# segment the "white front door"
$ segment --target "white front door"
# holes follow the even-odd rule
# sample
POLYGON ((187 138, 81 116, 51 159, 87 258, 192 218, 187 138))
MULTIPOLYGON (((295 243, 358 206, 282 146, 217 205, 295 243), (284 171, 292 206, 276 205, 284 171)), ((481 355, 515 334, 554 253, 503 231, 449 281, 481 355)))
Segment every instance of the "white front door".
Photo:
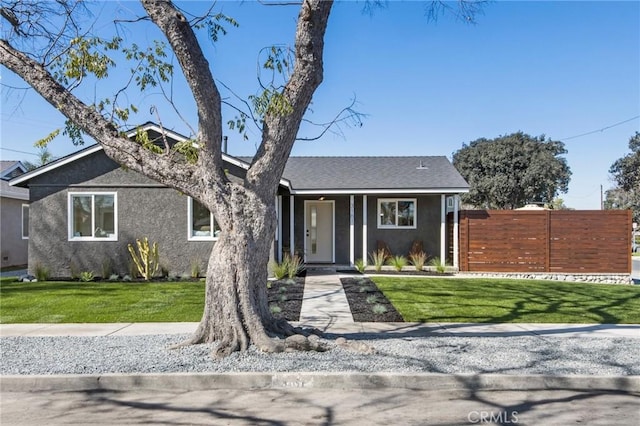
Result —
POLYGON ((334 201, 305 201, 305 261, 308 263, 334 263, 334 201))

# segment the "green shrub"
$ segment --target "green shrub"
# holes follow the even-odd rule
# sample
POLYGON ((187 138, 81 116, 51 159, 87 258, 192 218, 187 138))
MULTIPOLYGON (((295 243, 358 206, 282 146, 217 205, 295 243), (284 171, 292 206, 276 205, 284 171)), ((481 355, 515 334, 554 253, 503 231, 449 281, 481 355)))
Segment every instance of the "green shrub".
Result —
POLYGON ((387 308, 383 305, 379 304, 377 304, 372 307, 372 309, 373 313, 379 315, 383 314, 387 312, 387 308))
POLYGON ((441 274, 445 272, 446 271, 446 267, 445 263, 441 261, 439 257, 435 257, 430 261, 430 265, 435 268, 436 272, 441 274))
POLYGON ((380 249, 370 254, 370 256, 376 272, 380 272, 382 268, 386 261, 387 257, 386 251, 384 249, 380 249))
POLYGON ((271 305, 270 306, 270 311, 273 315, 274 314, 282 312, 282 310, 279 306, 273 304, 271 305))
POLYGON ((414 253, 413 252, 410 256, 410 260, 411 262, 414 266, 417 271, 422 271, 426 262, 427 258, 428 257, 426 253, 422 251, 414 253))
POLYGON ((102 261, 101 268, 101 277, 104 281, 105 280, 110 277, 113 271, 112 263, 111 259, 107 258, 106 258, 102 261))
POLYGON ((389 263, 392 267, 393 266, 396 271, 400 272, 404 266, 406 266, 408 262, 406 258, 401 255, 397 255, 390 258, 389 263))
POLYGON ((40 282, 45 281, 47 281, 49 277, 49 272, 48 268, 40 263, 35 264, 35 269, 34 271, 36 279, 40 282))
POLYGON ((90 282, 94 280, 94 275, 93 271, 82 271, 80 275, 80 281, 85 282, 90 282))
POLYGON ((201 269, 200 260, 198 259, 192 259, 190 264, 191 278, 196 278, 200 277, 201 273, 201 269))
POLYGON ((145 280, 148 281, 155 275, 159 267, 159 255, 157 241, 150 245, 148 238, 146 237, 141 240, 136 238, 137 252, 134 248, 132 244, 128 244, 128 250, 140 276, 145 280))
POLYGON ((358 272, 363 273, 364 273, 365 269, 365 264, 364 260, 360 258, 361 259, 357 259, 354 263, 354 265, 358 271, 358 272))
POLYGON ((118 274, 111 274, 108 278, 109 281, 118 281, 120 277, 119 276, 118 274))
POLYGON ((305 269, 302 259, 296 253, 293 257, 289 257, 287 264, 288 266, 287 270, 287 274, 288 278, 292 279, 294 278, 305 269))
POLYGON ((286 257, 285 256, 285 261, 279 263, 277 262, 271 262, 270 266, 273 273, 276 279, 279 280, 283 279, 287 276, 288 272, 288 265, 284 262, 286 261, 286 257))
POLYGON ((374 304, 378 302, 377 296, 375 295, 374 295, 367 296, 366 301, 366 302, 370 304, 374 304))

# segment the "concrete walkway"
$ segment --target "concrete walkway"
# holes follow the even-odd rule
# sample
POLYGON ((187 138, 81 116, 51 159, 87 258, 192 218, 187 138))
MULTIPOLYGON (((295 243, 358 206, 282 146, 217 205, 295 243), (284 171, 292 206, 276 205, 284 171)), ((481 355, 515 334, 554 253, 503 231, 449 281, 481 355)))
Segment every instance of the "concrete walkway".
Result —
POLYGON ((305 279, 305 285, 299 325, 306 327, 313 327, 326 332, 330 330, 334 333, 359 331, 355 325, 346 296, 340 280, 340 276, 335 271, 327 270, 308 270, 305 279))

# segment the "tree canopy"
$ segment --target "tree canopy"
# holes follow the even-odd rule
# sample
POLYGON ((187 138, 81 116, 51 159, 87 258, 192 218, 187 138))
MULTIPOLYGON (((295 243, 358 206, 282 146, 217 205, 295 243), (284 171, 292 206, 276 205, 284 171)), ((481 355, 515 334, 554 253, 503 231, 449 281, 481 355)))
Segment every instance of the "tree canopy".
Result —
POLYGON ((640 223, 640 132, 636 132, 629 140, 629 145, 630 153, 619 159, 614 162, 609 170, 616 187, 607 191, 605 203, 605 208, 610 209, 630 209, 633 213, 633 220, 640 223))
MULTIPOLYGON (((126 4, 133 16, 112 21, 113 26, 99 26, 91 18, 91 4, 73 0, 50 2, 27 0, 2 1, 0 13, 5 24, 0 39, 0 63, 16 74, 68 119, 65 132, 73 141, 81 141, 83 133, 94 138, 108 156, 129 170, 137 172, 193 198, 212 212, 222 231, 212 250, 207 269, 204 313, 197 330, 185 344, 215 342, 214 355, 219 356, 246 349, 253 343, 264 352, 283 351, 296 341, 296 348, 309 348, 299 339, 313 331, 297 329, 285 321, 275 319, 269 310, 266 290, 267 266, 276 228, 275 197, 284 168, 314 94, 324 78, 323 58, 325 33, 334 2, 326 0, 308 0, 281 3, 299 8, 292 46, 268 46, 259 53, 260 71, 267 75, 258 75, 259 93, 244 100, 235 95, 235 117, 223 116, 223 106, 230 102, 220 91, 225 85, 214 77, 214 71, 226 65, 203 47, 204 36, 214 42, 237 22, 217 10, 218 3, 141 0, 140 5, 126 4), (184 123, 190 128, 192 140, 185 144, 155 146, 142 132, 130 140, 125 133, 126 125, 139 107, 129 101, 131 93, 148 91, 152 88, 161 93, 165 101, 163 107, 153 107, 160 119, 172 110, 182 118, 176 99, 188 97, 197 111, 197 123, 184 123), (227 124, 242 131, 251 122, 259 128, 260 144, 241 182, 229 179, 225 171, 221 144, 223 129, 227 124), (123 35, 143 29, 149 38, 144 47, 130 42, 123 35), (189 91, 173 95, 171 85, 179 76, 189 91), (114 84, 106 86, 114 92, 102 94, 100 82, 106 79, 114 84), (77 90, 81 86, 91 88, 87 97, 77 90)), ((455 8, 443 2, 431 2, 431 12, 436 15, 450 9, 466 21, 472 21, 482 2, 460 0, 455 8)))
POLYGON ((481 138, 466 144, 459 150, 453 154, 453 164, 470 185, 470 192, 462 196, 462 201, 477 208, 498 209, 512 209, 521 207, 528 203, 551 203, 558 194, 567 192, 571 171, 563 155, 567 152, 562 142, 547 139, 543 136, 533 137, 522 132, 512 134, 491 139, 481 138))

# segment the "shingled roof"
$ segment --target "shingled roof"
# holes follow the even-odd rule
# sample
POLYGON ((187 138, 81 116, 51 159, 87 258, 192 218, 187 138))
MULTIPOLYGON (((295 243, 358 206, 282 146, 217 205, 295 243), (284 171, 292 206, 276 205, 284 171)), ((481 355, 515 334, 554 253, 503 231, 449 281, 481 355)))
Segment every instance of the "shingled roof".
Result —
POLYGON ((448 160, 445 156, 406 156, 402 157, 289 157, 283 177, 291 182, 292 189, 297 193, 309 191, 342 191, 363 192, 388 190, 414 192, 468 192, 469 185, 448 160))

